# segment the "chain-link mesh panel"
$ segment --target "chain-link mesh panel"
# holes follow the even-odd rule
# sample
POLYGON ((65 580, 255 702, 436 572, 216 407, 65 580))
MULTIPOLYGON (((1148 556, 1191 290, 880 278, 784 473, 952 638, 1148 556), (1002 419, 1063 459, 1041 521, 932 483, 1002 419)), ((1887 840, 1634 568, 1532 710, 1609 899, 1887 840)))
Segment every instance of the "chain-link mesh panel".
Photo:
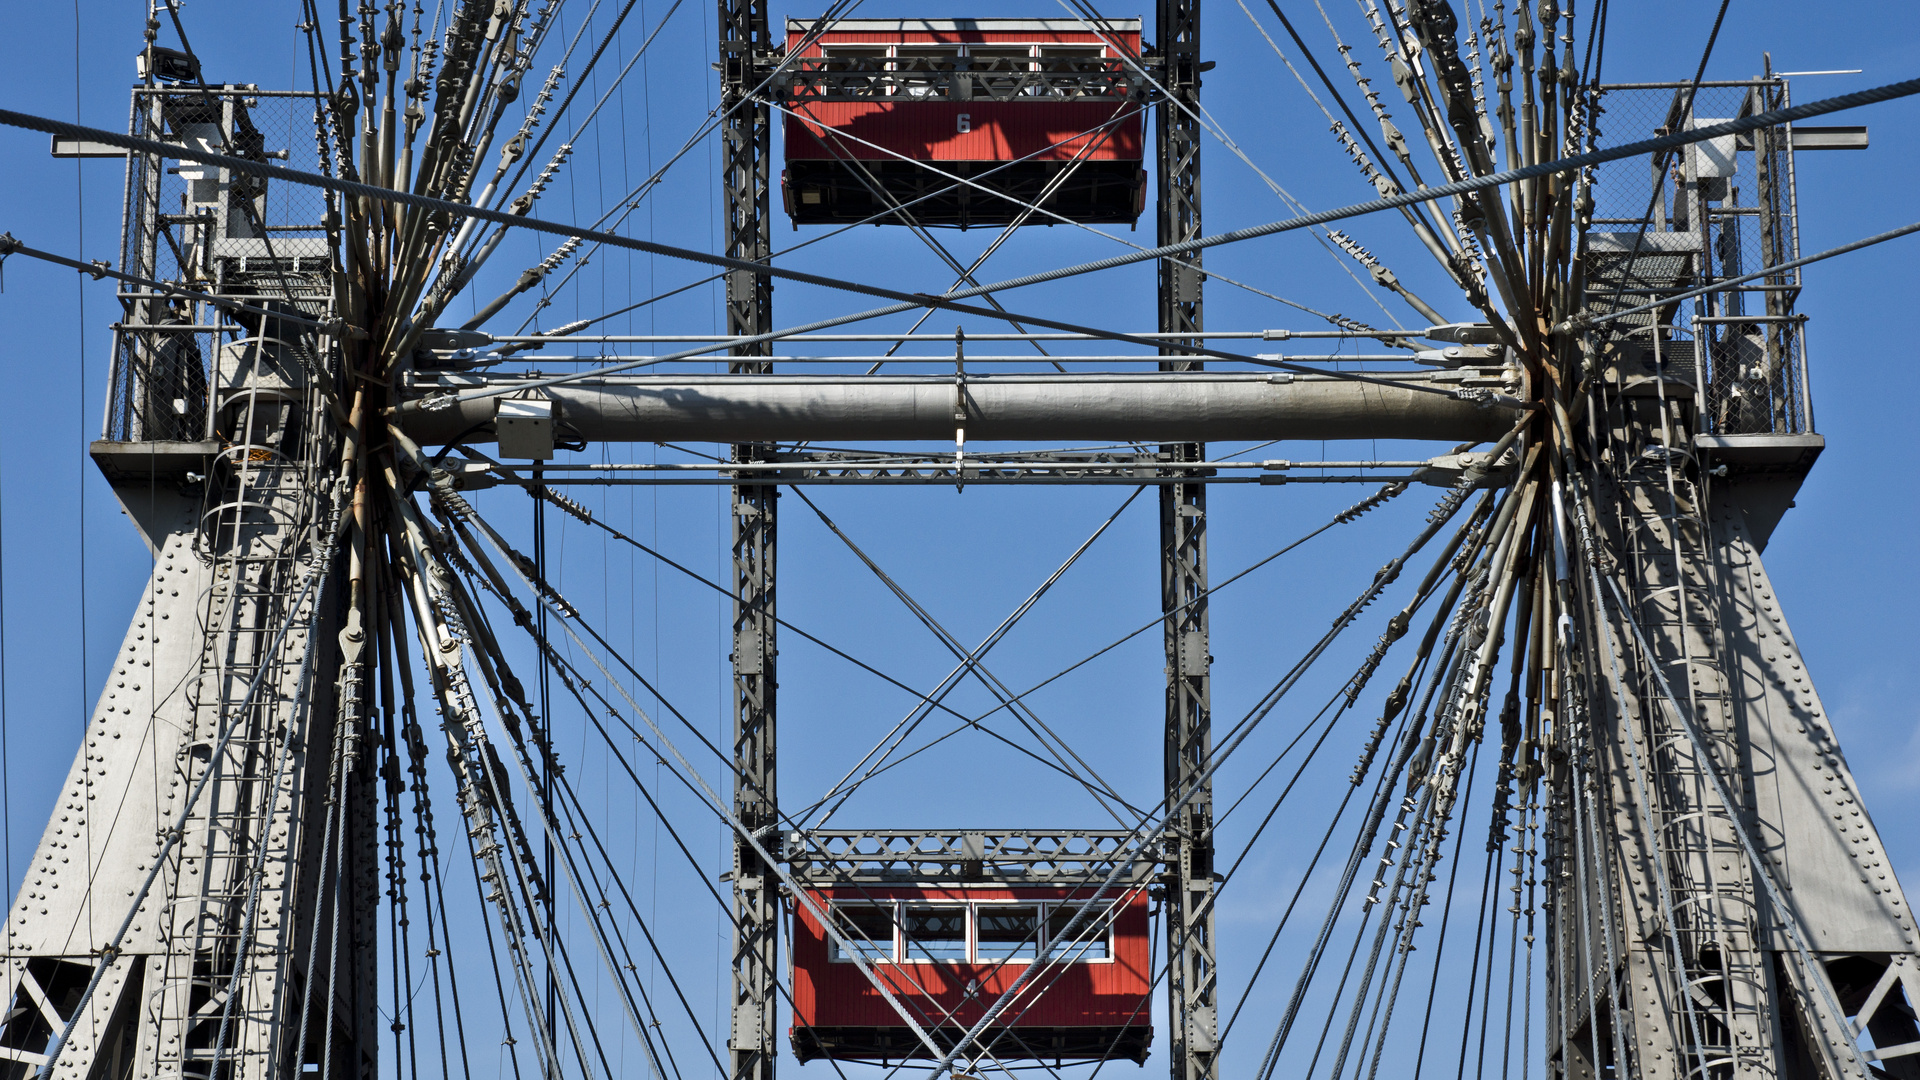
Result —
MULTIPOLYGON (((233 175, 219 168, 132 153, 128 158, 121 266, 138 277, 176 283, 192 291, 257 301, 287 301, 312 314, 324 313, 328 302, 327 269, 331 262, 325 230, 329 196, 320 189, 233 175)), ((111 440, 200 440, 210 437, 211 366, 222 344, 255 331, 213 305, 123 283, 126 318, 116 329, 105 437, 111 440)), ((322 127, 313 95, 222 86, 210 88, 135 88, 129 126, 130 134, 314 172, 329 171, 321 147, 322 127)))
MULTIPOLYGON (((1653 173, 1654 159, 1642 157, 1607 163, 1595 169, 1593 225, 1587 239, 1587 311, 1597 315, 1630 308, 1713 282, 1751 274, 1798 256, 1798 239, 1789 130, 1781 126, 1695 145, 1667 157, 1665 184, 1653 173)), ((1645 374, 1699 389, 1703 430, 1720 434, 1797 433, 1810 430, 1801 319, 1792 310, 1800 284, 1796 270, 1610 322, 1607 341, 1629 372, 1645 367, 1645 374)), ((1680 113, 1685 87, 1604 87, 1593 92, 1596 146, 1605 147, 1773 109, 1788 104, 1784 81, 1768 80, 1736 85, 1701 86, 1688 118, 1680 113)))

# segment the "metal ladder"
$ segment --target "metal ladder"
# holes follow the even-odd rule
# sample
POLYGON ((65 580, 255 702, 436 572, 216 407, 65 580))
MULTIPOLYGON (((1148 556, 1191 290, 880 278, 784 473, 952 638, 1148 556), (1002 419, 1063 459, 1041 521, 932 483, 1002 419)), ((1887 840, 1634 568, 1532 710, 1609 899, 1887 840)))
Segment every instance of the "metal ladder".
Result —
POLYGON ((214 564, 213 583, 201 602, 202 654, 187 687, 195 727, 180 767, 191 783, 217 764, 219 772, 185 830, 165 919, 170 946, 158 960, 146 1000, 153 1019, 143 1057, 161 1071, 191 1078, 275 1074, 285 1056, 280 993, 297 941, 289 940, 299 902, 299 819, 294 800, 298 747, 312 722, 298 693, 308 650, 304 629, 315 595, 297 612, 321 474, 316 441, 310 432, 295 445, 258 445, 254 411, 265 401, 286 420, 311 409, 299 396, 262 397, 258 385, 242 386, 227 400, 239 402, 240 440, 220 455, 231 476, 202 517, 200 543, 214 564), (234 732, 213 760, 227 726, 234 732))
MULTIPOLYGON (((1715 606, 1705 599, 1715 595, 1714 566, 1701 492, 1689 466, 1650 444, 1618 470, 1624 575, 1633 615, 1657 655, 1630 649, 1629 687, 1639 701, 1649 798, 1677 925, 1672 927, 1684 966, 1679 987, 1683 1021, 1670 1033, 1685 1070, 1705 1069, 1707 1076, 1750 1076, 1771 1071, 1777 1034, 1771 1004, 1775 992, 1765 950, 1766 934, 1753 900, 1757 885, 1737 833, 1751 806, 1722 807, 1705 770, 1741 777, 1742 748, 1735 728, 1715 606), (1691 716, 1712 760, 1704 762, 1648 665, 1655 665, 1691 716)), ((1743 786, 1728 783, 1738 801, 1743 786)))

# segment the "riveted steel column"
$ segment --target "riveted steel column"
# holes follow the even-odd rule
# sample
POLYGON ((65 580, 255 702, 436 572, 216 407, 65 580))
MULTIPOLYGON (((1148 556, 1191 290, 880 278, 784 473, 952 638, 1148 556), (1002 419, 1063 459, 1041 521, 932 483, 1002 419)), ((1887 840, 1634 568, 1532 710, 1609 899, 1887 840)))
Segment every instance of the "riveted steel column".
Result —
MULTIPOLYGON (((773 626, 776 486, 756 484, 734 486, 732 512, 733 563, 734 811, 770 850, 778 847, 775 795, 775 642, 773 626)), ((737 259, 764 260, 770 251, 769 212, 770 115, 767 105, 745 101, 771 48, 766 0, 720 0, 718 8, 723 120, 721 142, 726 254, 737 259)), ((736 838, 732 869, 734 932, 731 973, 731 1072, 735 1080, 770 1080, 774 1076, 777 957, 779 905, 773 875, 751 846, 736 838)), ((734 336, 756 335, 771 328, 771 278, 736 270, 727 276, 727 331, 734 336)), ((771 372, 766 344, 735 349, 728 370, 742 375, 771 372)), ((732 448, 735 461, 764 460, 770 447, 742 443, 732 448)))
MULTIPOLYGON (((1162 585, 1167 673, 1165 776, 1168 805, 1183 805, 1171 830, 1164 910, 1169 941, 1168 1013, 1170 1073, 1174 1080, 1203 1080, 1217 1075, 1217 990, 1213 902, 1213 809, 1210 783, 1202 779, 1211 747, 1205 486, 1197 483, 1165 485, 1160 492, 1162 585)), ((1199 8, 1197 0, 1159 0, 1157 34, 1169 100, 1160 104, 1157 129, 1157 238, 1162 246, 1201 236, 1198 105, 1199 83, 1199 8)), ((1198 332, 1203 328, 1202 276, 1196 269, 1163 259, 1159 266, 1159 328, 1163 333, 1198 332)), ((1188 443, 1162 446, 1174 460, 1204 461, 1204 444, 1188 443)), ((1200 362, 1169 352, 1161 370, 1199 370, 1200 362)), ((1195 251, 1187 261, 1197 266, 1201 257, 1195 251)))

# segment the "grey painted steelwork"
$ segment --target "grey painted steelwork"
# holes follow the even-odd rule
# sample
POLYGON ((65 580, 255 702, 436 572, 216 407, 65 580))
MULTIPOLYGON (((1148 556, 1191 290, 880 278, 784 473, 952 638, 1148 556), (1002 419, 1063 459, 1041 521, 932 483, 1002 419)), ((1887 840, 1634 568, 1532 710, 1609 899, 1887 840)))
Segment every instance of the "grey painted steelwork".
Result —
MULTIPOLYGON (((1203 441, 1397 438, 1451 443, 1493 440, 1512 425, 1512 412, 1448 396, 1455 389, 1512 393, 1518 381, 1500 370, 1375 375, 1406 388, 1313 375, 1207 372, 1070 375, 898 376, 765 375, 608 377, 548 388, 565 431, 591 441, 710 441, 725 442, 919 440, 953 440, 957 399, 963 403, 968 441, 1203 441)), ((424 444, 464 438, 485 440, 497 406, 491 398, 406 415, 406 431, 424 444)), ((503 376, 422 376, 412 383, 412 392, 512 385, 503 376)))
MULTIPOLYGON (((1164 885, 1170 950, 1170 1066, 1179 1080, 1217 1073, 1205 481, 1207 440, 1316 437, 1469 440, 1498 435, 1515 415, 1419 388, 1534 395, 1497 369, 1385 377, 1399 388, 1330 377, 1209 372, 1169 356, 1155 376, 774 377, 765 346, 739 350, 727 377, 602 378, 548 392, 567 435, 734 445, 731 1075, 770 1079, 773 1068, 781 859, 787 883, 1127 881, 1164 885), (934 439, 1145 440, 1163 446, 1149 462, 1003 458, 1056 482, 1160 483, 1167 680, 1164 789, 1175 812, 1160 830, 817 830, 780 836, 775 794, 775 494, 791 478, 757 468, 907 470, 775 454, 774 440, 934 439)), ((455 575, 383 579, 363 604, 367 532, 335 529, 347 486, 331 482, 346 443, 322 402, 353 364, 316 331, 345 282, 344 317, 366 313, 350 266, 320 273, 322 244, 280 242, 257 220, 263 189, 209 166, 164 173, 158 158, 131 155, 124 263, 143 279, 211 281, 252 308, 240 341, 220 342, 216 306, 128 293, 131 318, 117 328, 108 438, 93 453, 155 552, 156 568, 7 924, 8 1012, 0 1043, 9 1076, 63 1054, 53 1075, 73 1078, 373 1075, 378 779, 364 663, 367 623, 411 600, 460 777, 461 822, 522 964, 554 931, 522 920, 505 884, 515 875, 529 920, 543 891, 460 642, 498 705, 510 692, 473 646, 491 635, 455 575), (161 205, 200 210, 159 245, 161 205)), ((1920 933, 1805 668, 1759 554, 1822 441, 1813 433, 1792 277, 1680 307, 1695 285, 1795 255, 1791 137, 1784 129, 1684 154, 1673 201, 1626 233, 1587 233, 1585 310, 1653 295, 1667 310, 1588 333, 1580 431, 1550 482, 1509 489, 1524 515, 1509 518, 1485 565, 1538 585, 1549 563, 1563 569, 1565 493, 1581 539, 1580 572, 1524 594, 1538 615, 1524 727, 1517 652, 1510 712, 1502 716, 1502 845, 1515 781, 1526 787, 1515 874, 1546 848, 1549 1075, 1864 1080, 1920 1079, 1920 933), (1754 206, 1730 183, 1725 154, 1751 154, 1754 206)), ((728 254, 763 259, 768 250, 767 111, 748 100, 771 48, 759 0, 722 0, 728 254)), ((1160 241, 1199 239, 1197 7, 1161 0, 1160 241)), ((251 139, 273 94, 233 88, 136 91, 135 127, 152 135, 251 139)), ((1450 674, 1445 767, 1420 763, 1449 811, 1467 748, 1488 721, 1488 674, 1499 659, 1501 615, 1450 674)), ((1415 834, 1393 885, 1417 879, 1396 951, 1405 956, 1448 823, 1444 811, 1415 834)), ((1199 277, 1163 264, 1160 326, 1174 341, 1204 337, 1199 277)), ((772 326, 767 275, 728 280, 730 336, 772 326)), ((416 437, 483 435, 492 405, 420 412, 416 437)), ((1718 116, 1785 104, 1778 79, 1709 88, 1738 97, 1718 116)), ((485 528, 438 472, 433 498, 447 528, 485 528)), ((407 557, 417 571, 451 556, 409 518, 407 557)), ((462 4, 449 39, 472 61, 480 28, 478 3, 462 4)), ((427 375, 414 391, 498 384, 484 376, 427 375)), ((398 772, 385 776, 397 837, 398 772)))
POLYGON ((1810 1080, 1920 1075, 1920 1035, 1910 1005, 1920 1001, 1920 953, 1914 919, 1790 631, 1760 557, 1758 530, 1775 522, 1779 472, 1734 463, 1723 478, 1706 472, 1713 460, 1668 471, 1649 457, 1619 453, 1659 443, 1663 407, 1656 399, 1627 399, 1612 417, 1617 493, 1599 501, 1603 549, 1618 554, 1617 579, 1630 604, 1631 624, 1614 612, 1593 626, 1601 670, 1572 674, 1597 681, 1590 703, 1595 754, 1589 761, 1548 763, 1544 862, 1563 876, 1562 898, 1549 912, 1549 1056, 1558 1077, 1595 1077, 1615 1066, 1610 1012, 1632 1021, 1619 1036, 1631 1075, 1675 1079, 1738 1061, 1738 1074, 1810 1080), (1793 910, 1780 912, 1761 879, 1771 876, 1793 910), (1582 776, 1599 780, 1589 806, 1581 805, 1582 776), (1741 838, 1744 831, 1767 863, 1756 868, 1741 838), (1811 954, 1803 955, 1787 923, 1801 928, 1811 954), (1704 738, 1705 755, 1687 734, 1688 717, 1704 738), (1715 789, 1715 773, 1734 797, 1730 808, 1715 789), (1860 1032, 1870 1033, 1877 1051, 1855 1047, 1860 1032), (1652 644, 1651 659, 1634 645, 1636 631, 1652 644))
MULTIPOLYGON (((1248 483, 1252 484, 1416 482, 1444 488, 1458 482, 1467 468, 1486 465, 1486 453, 1447 454, 1423 460, 1293 461, 1283 459, 1186 462, 1160 453, 1062 452, 1041 451, 1005 454, 966 454, 962 459, 906 454, 783 451, 763 462, 575 463, 542 466, 542 485, 729 484, 761 476, 785 485, 1041 484, 1132 485, 1248 483)), ((530 486, 534 483, 516 463, 471 458, 446 462, 452 485, 461 491, 507 483, 530 486)), ((1488 469, 1482 487, 1509 479, 1506 469, 1488 469)))
POLYGON ((375 1046, 371 941, 376 900, 372 802, 351 801, 323 862, 329 792, 372 783, 371 756, 358 751, 355 718, 336 710, 332 641, 339 581, 327 572, 318 591, 300 587, 325 528, 315 452, 328 425, 299 384, 297 353, 316 346, 282 325, 274 333, 295 345, 263 344, 259 337, 223 348, 213 375, 220 427, 232 445, 202 444, 193 465, 208 479, 184 489, 168 481, 169 456, 138 454, 139 444, 96 444, 96 458, 115 460, 116 493, 156 550, 155 570, 24 886, 7 921, 7 992, 13 1008, 31 1008, 41 1021, 7 1026, 0 1059, 39 1066, 72 1013, 72 1004, 134 900, 138 910, 63 1052, 53 1075, 181 1075, 220 1066, 232 1077, 276 1077, 308 1060, 296 1037, 303 985, 332 988, 312 1034, 333 1046, 335 1066, 359 1070, 375 1046), (338 918, 346 929, 325 952, 307 950, 316 921, 338 918), (163 867, 147 892, 140 888, 165 847, 163 867), (184 817, 185 827, 168 846, 171 826, 184 817), (197 804, 189 795, 212 778, 197 804))
POLYGON ((1138 833, 1122 830, 1049 830, 967 829, 941 830, 818 829, 790 833, 784 854, 794 881, 821 886, 848 884, 983 882, 1044 885, 1101 884, 1119 863, 1130 867, 1120 880, 1125 883, 1146 883, 1162 859, 1139 845, 1138 833))
MULTIPOLYGON (((733 813, 746 828, 759 831, 777 822, 775 574, 778 488, 770 484, 740 484, 733 488, 732 515, 733 813)), ((763 261, 770 257, 771 114, 764 100, 751 97, 762 81, 774 48, 765 0, 718 0, 721 63, 721 135, 724 254, 737 259, 763 261)), ((781 913, 773 871, 743 837, 733 841, 730 1059, 732 1080, 773 1080, 776 1058, 778 953, 781 913)), ((735 269, 726 275, 727 333, 737 338, 772 330, 772 278, 735 269)), ((765 376, 772 371, 770 342, 733 348, 728 370, 736 376, 765 376)), ((761 435, 740 431, 718 440, 730 443, 733 461, 761 461, 769 451, 761 435)))
MULTIPOLYGON (((1628 280, 1671 302, 1654 315, 1628 316, 1588 338, 1602 381, 1586 426, 1601 467, 1591 503, 1604 562, 1593 580, 1622 601, 1596 604, 1580 629, 1592 669, 1566 673, 1584 695, 1566 719, 1576 728, 1573 754, 1545 761, 1543 868, 1562 885, 1548 912, 1548 1064, 1555 1077, 1727 1075, 1806 1080, 1920 1076, 1920 951, 1912 915, 1786 623, 1759 552, 1824 443, 1813 433, 1793 275, 1774 276, 1759 312, 1737 293, 1679 303, 1695 286, 1785 261, 1797 253, 1790 140, 1782 130, 1762 129, 1748 141, 1686 153, 1650 218, 1608 218, 1636 231, 1589 234, 1588 310, 1605 311, 1628 280), (1752 178, 1745 203, 1734 177, 1752 178)), ((1671 93, 1613 87, 1606 96, 1611 126, 1672 124, 1671 93)), ((1701 94, 1694 111, 1733 114, 1785 104, 1784 83, 1760 80, 1701 94)), ((1620 209, 1645 210, 1645 190, 1628 184, 1620 209)))
MULTIPOLYGON (((7 919, 6 994, 10 1012, 0 1043, 10 1076, 58 1056, 54 1077, 223 1075, 232 1079, 289 1075, 330 1047, 335 1075, 369 1071, 375 1042, 373 918, 378 902, 372 800, 354 797, 372 781, 372 756, 359 750, 359 718, 337 684, 339 570, 310 564, 329 544, 334 507, 321 475, 335 434, 307 372, 336 358, 310 320, 331 316, 325 243, 264 230, 265 184, 208 167, 167 170, 157 158, 129 156, 122 265, 145 278, 217 280, 219 294, 294 317, 249 316, 237 341, 201 332, 219 313, 210 302, 142 296, 116 331, 106 436, 93 453, 156 556, 153 572, 25 882, 7 919), (169 235, 163 211, 185 205, 180 238, 169 235), (326 1003, 304 1001, 304 987, 324 987, 326 1003)), ((133 129, 144 136, 234 143, 233 153, 258 154, 283 102, 242 87, 203 91, 145 86, 134 90, 133 129)), ((298 191, 285 197, 294 214, 314 208, 298 191)))
MULTIPOLYGON (((1165 806, 1183 806, 1169 830, 1173 845, 1165 876, 1164 924, 1167 935, 1168 1064, 1172 1080, 1205 1080, 1218 1075, 1218 982, 1214 905, 1212 780, 1205 768, 1212 751, 1208 599, 1206 486, 1201 483, 1175 483, 1159 489, 1161 585, 1166 673, 1164 768, 1165 806)), ((1157 244, 1174 245, 1201 236, 1200 0, 1157 0, 1156 39, 1164 96, 1156 108, 1157 244)), ((1262 434, 1254 438, 1299 438, 1317 426, 1308 416, 1328 406, 1330 396, 1356 398, 1353 385, 1340 388, 1299 379, 1246 383, 1201 374, 1202 361, 1164 348, 1161 372, 1178 373, 1168 385, 1183 391, 1221 386, 1266 399, 1255 409, 1301 423, 1283 422, 1286 434, 1262 434)), ((1158 263, 1159 332, 1197 335, 1204 329, 1202 254, 1195 249, 1184 260, 1164 259, 1158 263)), ((1205 441, 1242 438, 1233 423, 1157 429, 1162 452, 1175 461, 1206 459, 1205 441)), ((1412 395, 1400 405, 1417 413, 1445 400, 1435 395, 1412 395)), ((1383 405, 1389 392, 1376 389, 1364 409, 1383 405)), ((1176 340, 1198 345, 1199 336, 1176 340)), ((1347 427, 1329 416, 1331 428, 1347 427)))

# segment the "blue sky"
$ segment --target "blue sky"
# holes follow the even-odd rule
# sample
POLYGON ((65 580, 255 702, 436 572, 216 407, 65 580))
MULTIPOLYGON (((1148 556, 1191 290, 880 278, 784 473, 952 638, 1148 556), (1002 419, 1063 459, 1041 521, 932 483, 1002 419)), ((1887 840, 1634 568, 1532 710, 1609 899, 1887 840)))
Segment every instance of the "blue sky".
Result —
MULTIPOLYGON (((1903 325, 1915 304, 1917 237, 1810 268, 1799 310, 1808 314, 1815 415, 1829 447, 1765 554, 1785 609, 1898 870, 1920 882, 1920 676, 1920 585, 1915 566, 1920 478, 1907 459, 1919 384, 1903 325)), ((0 296, 0 344, 10 385, 0 432, 0 582, 4 587, 9 869, 17 884, 150 562, 85 453, 100 431, 113 285, 13 257, 0 296)), ((1126 498, 1120 489, 814 490, 808 494, 964 641, 982 637, 1126 498)), ((1433 500, 1417 489, 1368 519, 1253 576, 1215 604, 1216 715, 1236 717, 1398 547, 1433 500)), ((559 577, 687 714, 712 733, 725 725, 724 613, 716 597, 575 526, 555 525, 559 577)), ((676 12, 542 205, 541 215, 586 224, 680 147, 713 103, 710 6, 696 2, 676 12)), ((1326 134, 1323 123, 1232 0, 1214 0, 1203 33, 1209 110, 1264 172, 1316 210, 1371 196, 1326 134)), ((1707 77, 1747 78, 1770 50, 1776 71, 1865 70, 1794 80, 1797 102, 1914 76, 1920 11, 1904 5, 1733 3, 1707 77)), ((0 101, 11 109, 123 127, 143 4, 18 5, 0 101)), ((968 740, 870 785, 846 810, 847 825, 1103 825, 1089 801, 983 739, 968 740)), ((935 682, 952 661, 795 497, 784 498, 782 614, 919 687, 935 682)), ((1156 600, 1152 495, 1138 500, 989 662, 1019 687, 1151 618, 1156 600)), ((1808 253, 1914 220, 1920 105, 1909 99, 1827 121, 1870 125, 1871 150, 1798 157, 1802 247, 1808 253)), ((1148 803, 1160 776, 1158 634, 1147 634, 1033 701, 1114 785, 1148 803)), ((911 700, 794 640, 782 647, 783 801, 810 802, 911 700)), ((118 163, 52 161, 41 135, 0 130, 0 227, 29 245, 90 259, 116 258, 121 178, 118 163)), ((192 0, 182 12, 211 82, 304 83, 293 5, 192 0)), ((1254 561, 1361 497, 1361 489, 1218 489, 1211 533, 1216 578, 1254 561)), ((1345 747, 1248 861, 1249 886, 1222 900, 1222 934, 1238 952, 1264 941, 1276 890, 1291 888, 1320 824, 1313 800, 1341 791, 1351 754, 1345 747)), ((620 527, 709 572, 720 565, 727 517, 716 489, 592 491, 582 499, 620 527)), ((1209 265, 1295 300, 1378 323, 1386 315, 1311 243, 1296 235, 1209 254, 1209 265)), ((1606 75, 1621 82, 1690 77, 1715 6, 1625 3, 1612 14, 1606 75)), ((686 962, 709 992, 723 957, 710 949, 714 920, 610 769, 585 783, 632 832, 634 873, 652 876, 665 915, 698 927, 686 962)), ((809 250, 794 266, 916 288, 945 289, 947 273, 903 231, 873 227, 809 250)), ((711 251, 717 231, 713 157, 706 145, 689 154, 628 224, 635 234, 711 251)), ((600 255, 542 318, 549 326, 706 276, 690 264, 624 253, 600 255)), ((1009 296, 1008 306, 1129 329, 1151 329, 1152 273, 1141 269, 1009 296)), ((1288 215, 1254 172, 1217 143, 1205 149, 1209 233, 1288 215)), ((1379 629, 1363 623, 1241 764, 1221 775, 1228 798, 1342 679, 1379 629)), ((1027 230, 988 266, 995 278, 1112 252, 1112 241, 1057 228, 1027 230)), ((1349 230, 1448 314, 1467 315, 1394 221, 1371 220, 1349 230)), ((718 296, 706 287, 626 319, 626 332, 705 332, 717 326, 718 296)), ((1314 329, 1311 318, 1217 286, 1209 294, 1212 327, 1314 329)), ((784 283, 775 292, 779 324, 867 306, 847 297, 784 283)), ((973 12, 869 0, 858 15, 1065 15, 1035 0, 973 12)), ((516 237, 482 282, 498 285, 550 249, 516 237)), ((492 492, 476 504, 521 534, 529 513, 526 499, 492 492)), ((722 837, 685 799, 671 805, 717 859, 722 837)), ((588 458, 648 458, 645 447, 590 447, 588 458)), ((651 30, 670 3, 648 0, 634 22, 651 30)), ((1287 6, 1324 61, 1331 55, 1296 4, 1287 6)), ((991 238, 974 231, 949 239, 964 258, 991 238)), ((775 246, 805 238, 776 217, 775 246)), ((586 734, 568 728, 581 757, 592 759, 586 734)), ((782 1, 773 18, 817 13, 782 1)), ((977 707, 988 699, 970 688, 953 699, 977 707)), ((1279 451, 1311 459, 1319 446, 1279 451)))

